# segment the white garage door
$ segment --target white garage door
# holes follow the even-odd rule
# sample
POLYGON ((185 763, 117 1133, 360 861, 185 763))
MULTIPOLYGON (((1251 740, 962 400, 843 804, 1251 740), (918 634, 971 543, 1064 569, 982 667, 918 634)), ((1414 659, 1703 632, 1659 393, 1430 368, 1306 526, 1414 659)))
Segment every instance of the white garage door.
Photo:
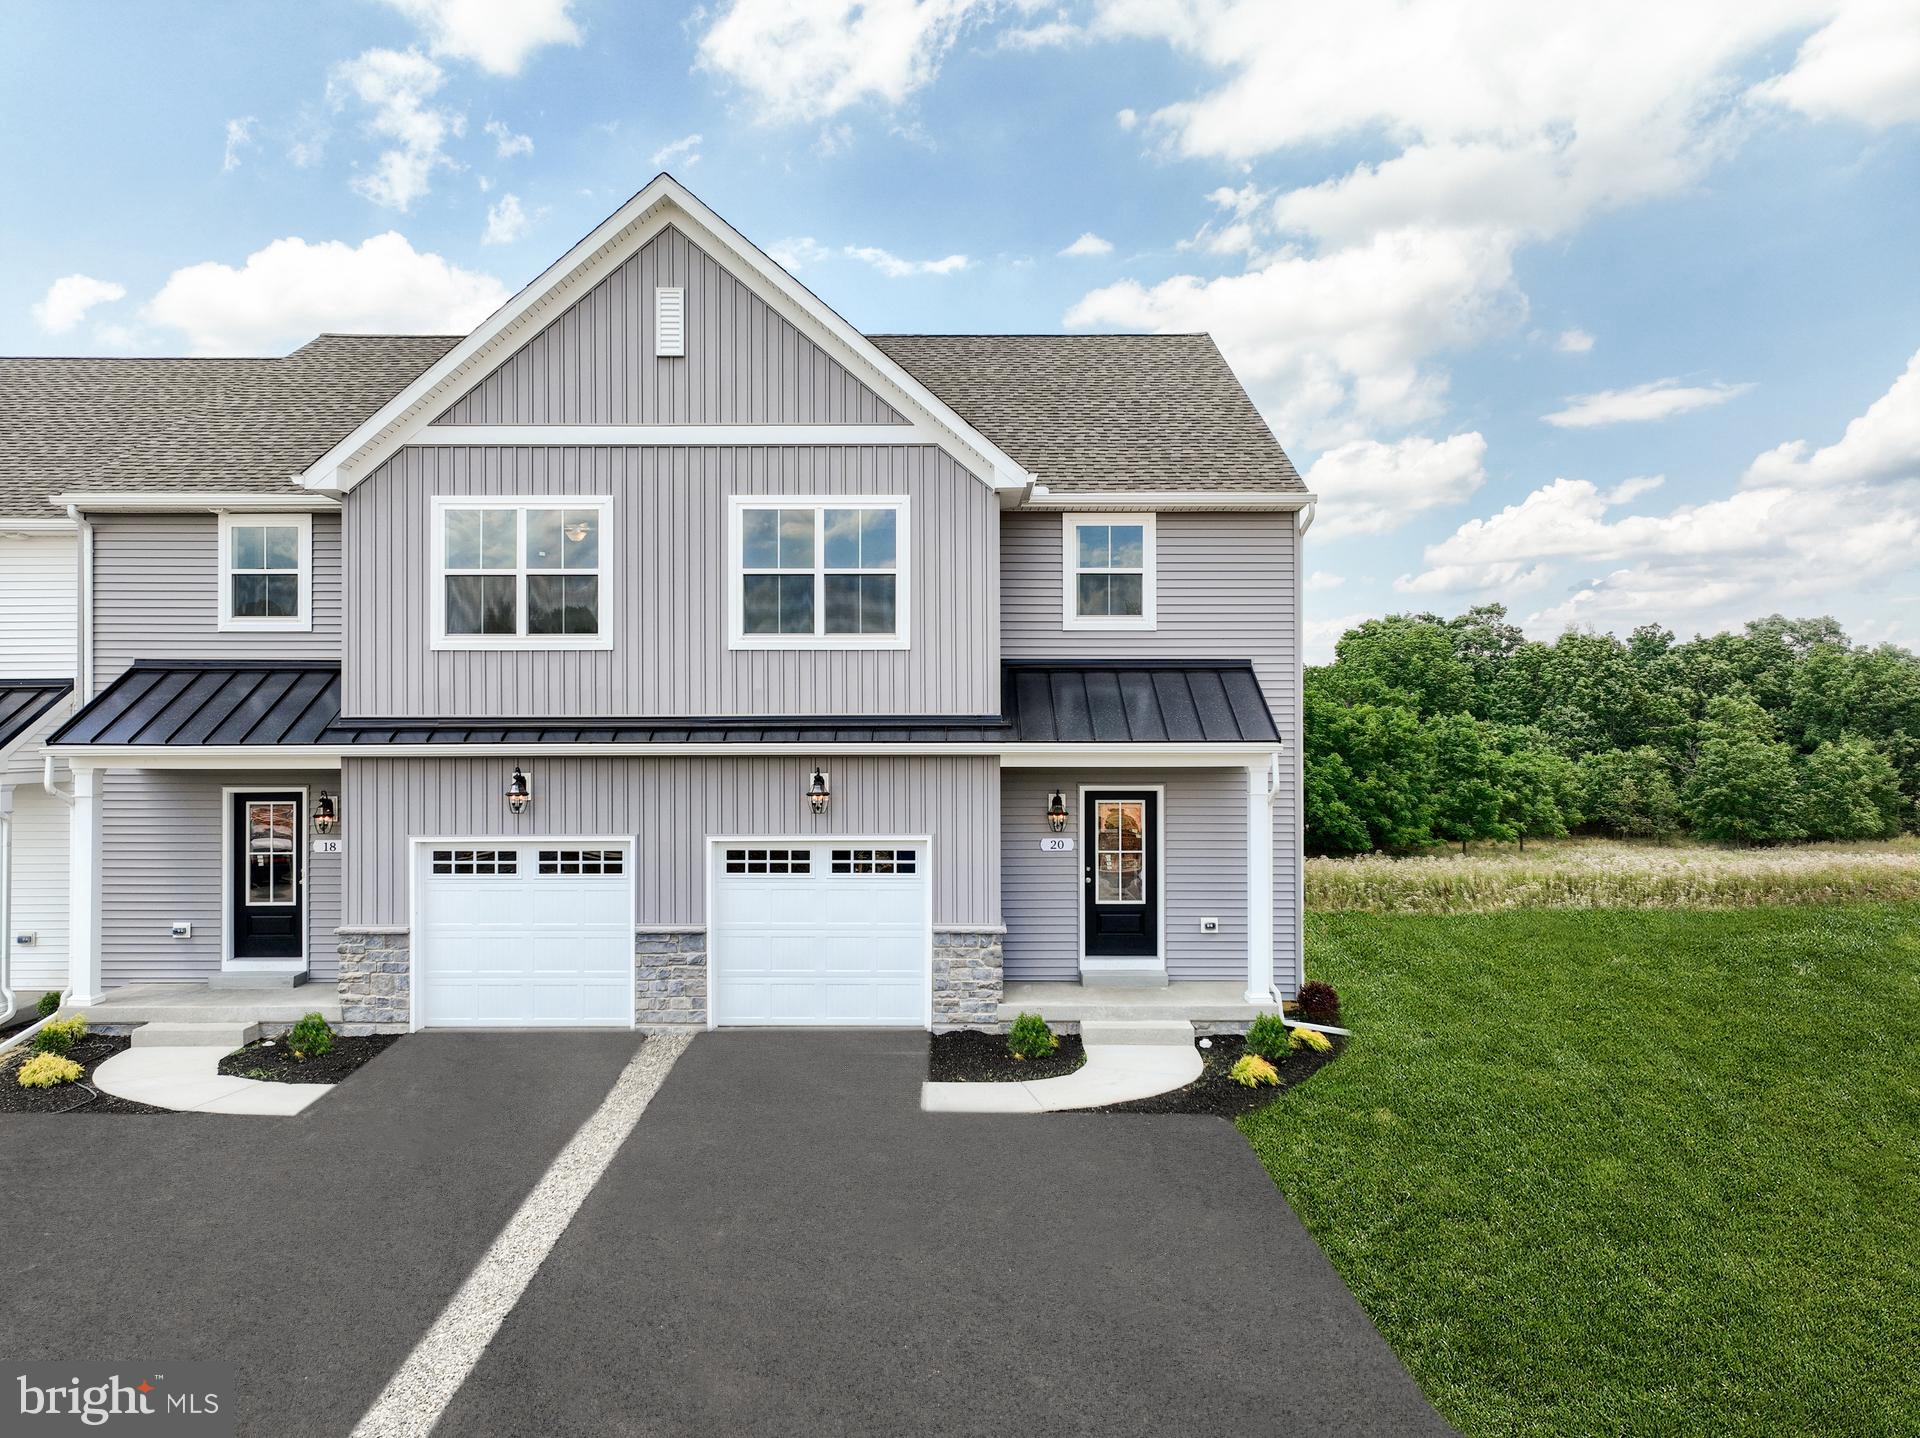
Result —
POLYGON ((927 845, 910 841, 799 843, 732 841, 715 846, 709 973, 714 1020, 719 1025, 863 1025, 923 1027, 928 1022, 930 917, 927 845))
POLYGON ((419 852, 421 945, 414 972, 421 1024, 440 1027, 630 1026, 633 1012, 633 936, 630 857, 626 847, 549 843, 479 848, 422 844, 419 852))

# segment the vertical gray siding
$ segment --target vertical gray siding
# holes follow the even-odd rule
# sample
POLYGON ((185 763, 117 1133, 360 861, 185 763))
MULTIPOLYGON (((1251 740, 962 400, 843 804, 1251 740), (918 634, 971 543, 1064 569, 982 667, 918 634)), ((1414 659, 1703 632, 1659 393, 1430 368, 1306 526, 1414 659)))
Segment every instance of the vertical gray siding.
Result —
POLYGON ((1290 775, 1300 740, 1297 694, 1298 637, 1298 542, 1291 513, 1161 513, 1157 518, 1157 629, 1146 632, 1068 631, 1062 626, 1063 517, 1057 513, 1008 513, 1002 523, 1001 644, 1006 659, 1065 657, 1191 657, 1247 659, 1253 664, 1287 751, 1281 795, 1274 805, 1276 984, 1284 994, 1293 994, 1299 928, 1296 883, 1299 860, 1296 811, 1301 796, 1290 775))
POLYGON ((1038 840, 1051 832, 1044 817, 1051 789, 1063 788, 1077 837, 1081 817, 1077 786, 1086 784, 1109 788, 1164 786, 1161 826, 1167 972, 1171 980, 1244 980, 1246 972, 1246 781, 1244 769, 1101 770, 1103 769, 1004 769, 1002 776, 1002 901, 1006 927, 1005 960, 1007 980, 1077 981, 1079 977, 1079 921, 1085 853, 1042 854, 1038 840), (1219 931, 1209 934, 1200 931, 1201 917, 1218 918, 1219 931))
POLYGON ((638 858, 637 924, 702 926, 706 921, 706 838, 724 835, 931 835, 934 853, 933 916, 939 925, 991 925, 999 922, 999 768, 994 757, 843 757, 826 760, 834 795, 826 815, 813 816, 802 794, 811 765, 803 758, 544 758, 536 753, 519 758, 348 759, 344 774, 343 823, 350 826, 347 925, 402 928, 410 924, 408 857, 412 837, 636 837, 638 858), (501 796, 516 761, 532 779, 535 802, 522 817, 509 815, 501 796))
POLYGON ((936 447, 430 448, 408 448, 354 491, 347 510, 346 547, 355 590, 342 699, 348 716, 574 716, 982 714, 998 710, 998 509, 990 491, 936 447), (911 648, 903 650, 729 650, 727 622, 727 496, 734 494, 903 494, 911 497, 911 648), (432 651, 430 497, 435 494, 614 495, 614 648, 594 651, 432 651))
POLYGON ((94 656, 96 692, 106 687, 136 659, 339 658, 341 647, 341 516, 335 512, 313 515, 312 631, 220 633, 218 522, 214 514, 102 516, 95 520, 94 656))
POLYGON ((473 424, 740 423, 905 423, 903 417, 678 230, 670 227, 640 249, 442 414, 435 423, 473 424), (685 287, 686 357, 662 359, 654 355, 654 288, 660 285, 685 287))
MULTIPOLYGON (((310 796, 323 786, 337 792, 340 776, 326 772, 252 773, 237 771, 114 770, 106 773, 102 803, 102 973, 107 987, 146 982, 200 980, 219 970, 225 921, 222 903, 224 785, 271 789, 308 788, 310 796), (175 941, 168 932, 175 921, 193 924, 193 938, 175 941)), ((315 982, 331 983, 337 975, 336 930, 340 924, 342 857, 313 855, 303 833, 303 860, 308 864, 307 915, 310 974, 315 982)))

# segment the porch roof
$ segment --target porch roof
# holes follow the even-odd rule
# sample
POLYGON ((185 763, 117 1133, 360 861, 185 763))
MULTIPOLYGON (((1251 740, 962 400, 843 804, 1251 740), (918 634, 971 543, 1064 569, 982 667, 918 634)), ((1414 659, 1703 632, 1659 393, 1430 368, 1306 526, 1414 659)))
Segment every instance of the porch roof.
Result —
POLYGON ((73 681, 69 679, 0 679, 0 753, 4 753, 73 689, 73 681))

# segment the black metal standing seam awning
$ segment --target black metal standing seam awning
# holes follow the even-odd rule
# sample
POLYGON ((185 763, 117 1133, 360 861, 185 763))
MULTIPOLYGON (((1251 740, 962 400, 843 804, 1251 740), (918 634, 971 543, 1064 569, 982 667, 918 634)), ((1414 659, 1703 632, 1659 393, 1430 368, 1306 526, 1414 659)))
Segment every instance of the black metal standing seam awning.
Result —
POLYGON ((20 679, 0 681, 0 754, 4 752, 31 729, 33 725, 57 705, 75 687, 71 679, 20 679))
POLYGON ((1002 714, 989 716, 732 717, 574 720, 422 719, 342 719, 339 665, 322 663, 139 661, 47 740, 49 744, 140 747, 285 746, 343 747, 581 744, 991 744, 1280 744, 1279 733, 1251 665, 1243 661, 1016 661, 1003 666, 1002 714))

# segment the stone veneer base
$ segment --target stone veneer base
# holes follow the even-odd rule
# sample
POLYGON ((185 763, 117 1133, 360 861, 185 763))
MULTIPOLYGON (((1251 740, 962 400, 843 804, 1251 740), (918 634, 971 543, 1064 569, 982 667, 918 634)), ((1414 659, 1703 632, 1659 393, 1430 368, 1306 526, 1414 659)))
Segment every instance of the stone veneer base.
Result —
POLYGON ((704 930, 640 930, 636 931, 634 969, 636 1028, 648 1032, 704 1027, 708 1019, 707 996, 707 938, 704 930))
POLYGON ((998 930, 934 929, 933 936, 933 1030, 940 1033, 963 1028, 999 1028, 998 1008, 1004 991, 1004 935, 998 930))
POLYGON ((341 1033, 350 1037, 376 1033, 404 1033, 410 1029, 410 935, 404 931, 349 929, 338 930, 339 973, 337 982, 342 1013, 341 1033))

